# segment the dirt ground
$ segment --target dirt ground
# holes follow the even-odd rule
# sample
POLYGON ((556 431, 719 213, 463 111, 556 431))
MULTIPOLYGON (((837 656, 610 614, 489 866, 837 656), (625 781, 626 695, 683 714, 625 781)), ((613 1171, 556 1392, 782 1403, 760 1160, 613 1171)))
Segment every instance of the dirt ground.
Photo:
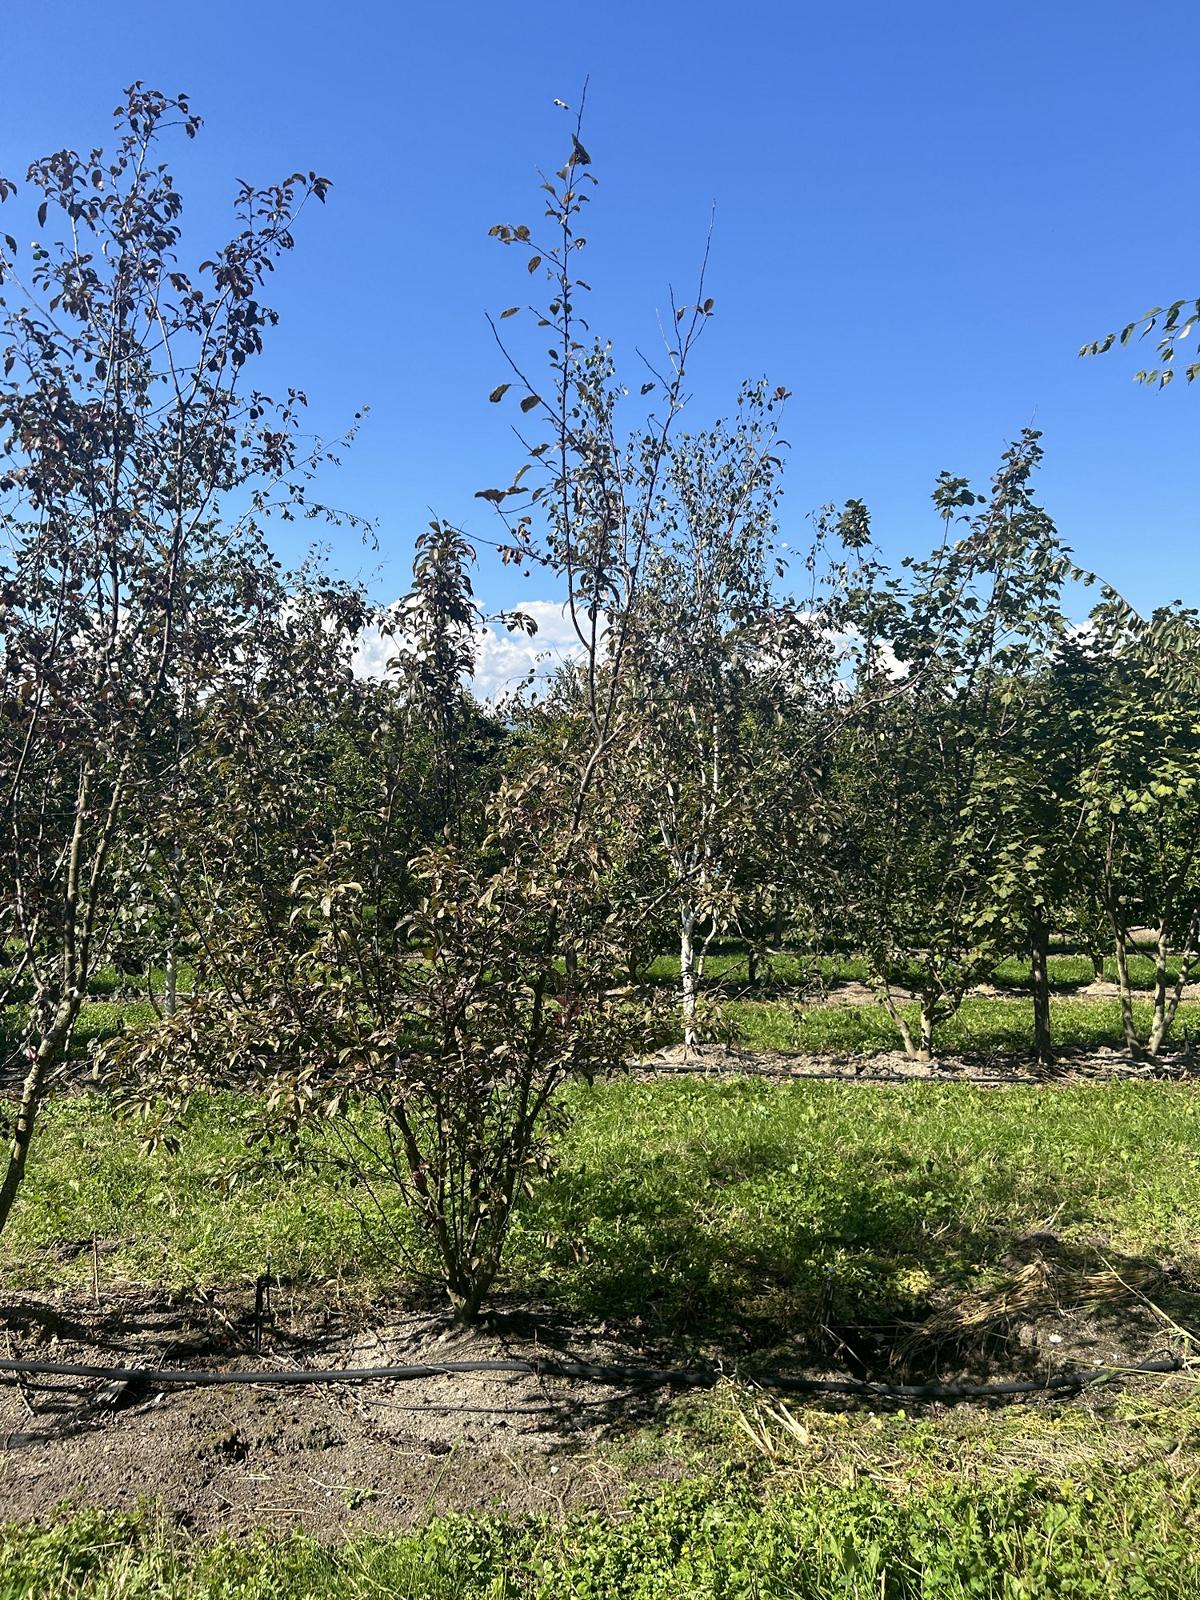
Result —
MULTIPOLYGON (((684 1470, 684 1456, 663 1449, 614 1449, 647 1424, 666 1421, 684 1389, 606 1384, 538 1375, 485 1373, 351 1384, 297 1384, 284 1387, 116 1388, 93 1378, 28 1377, 0 1382, 0 1518, 45 1517, 65 1503, 123 1509, 151 1497, 178 1523, 200 1531, 303 1530, 333 1538, 357 1528, 396 1528, 447 1509, 563 1513, 572 1508, 615 1506, 635 1481, 659 1480, 684 1470)), ((233 1290, 201 1300, 144 1292, 106 1293, 100 1306, 79 1290, 42 1298, 9 1294, 0 1308, 0 1348, 5 1356, 94 1365, 219 1369, 354 1367, 520 1357, 650 1366, 679 1363, 620 1334, 574 1330, 514 1311, 498 1316, 491 1330, 467 1335, 448 1330, 437 1315, 337 1313, 317 1299, 277 1309, 254 1349, 253 1295, 233 1290)), ((1092 1305, 1065 1312, 1042 1297, 1006 1324, 1004 1343, 966 1360, 945 1345, 924 1375, 951 1382, 1125 1364, 1164 1354, 1163 1323, 1144 1307, 1092 1305)), ((815 1377, 887 1371, 869 1331, 859 1330, 848 1343, 779 1363, 815 1377)), ((1044 1260, 1045 1241, 1029 1241, 1021 1259, 1044 1260)))
POLYGON ((813 1079, 871 1084, 922 1081, 968 1082, 988 1087, 1015 1084, 1063 1084, 1114 1079, 1200 1080, 1200 1054, 1187 1046, 1168 1048, 1152 1062, 1138 1061, 1123 1050, 1108 1048, 1083 1051, 1060 1051, 1052 1068, 1041 1067, 1032 1057, 1023 1059, 1008 1051, 944 1054, 930 1062, 918 1062, 897 1051, 866 1055, 854 1052, 817 1054, 752 1050, 722 1045, 699 1045, 689 1053, 675 1045, 633 1063, 630 1070, 639 1076, 654 1077, 680 1073, 714 1076, 761 1076, 773 1079, 813 1079))
MULTIPOLYGON (((112 1400, 97 1379, 28 1377, 0 1384, 0 1518, 41 1517, 63 1502, 128 1509, 149 1495, 188 1527, 239 1532, 262 1526, 335 1536, 361 1526, 404 1526, 435 1510, 499 1507, 518 1513, 605 1504, 625 1493, 631 1479, 596 1447, 663 1413, 671 1393, 505 1372, 351 1384, 126 1389, 112 1400)), ((407 1315, 374 1327, 320 1312, 277 1318, 255 1352, 250 1327, 251 1303, 230 1293, 206 1305, 134 1293, 106 1296, 101 1308, 79 1294, 43 1299, 9 1295, 0 1313, 4 1356, 86 1364, 221 1368, 354 1367, 538 1356, 622 1365, 647 1359, 625 1343, 604 1336, 568 1337, 545 1324, 466 1335, 444 1330, 436 1317, 407 1315)))

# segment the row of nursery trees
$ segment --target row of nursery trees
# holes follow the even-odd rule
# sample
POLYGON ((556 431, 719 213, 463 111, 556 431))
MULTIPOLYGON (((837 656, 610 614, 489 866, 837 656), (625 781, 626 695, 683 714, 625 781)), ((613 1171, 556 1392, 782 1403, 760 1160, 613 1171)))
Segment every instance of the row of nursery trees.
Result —
POLYGON ((8 1222, 97 967, 118 957, 133 971, 165 961, 169 979, 153 1025, 124 1032, 100 1063, 151 1143, 169 1143, 190 1095, 213 1086, 256 1092, 262 1136, 246 1160, 331 1165, 385 1249, 439 1278, 461 1318, 474 1318, 496 1278, 514 1206, 544 1168, 568 1080, 609 1071, 664 1034, 662 994, 642 981, 653 956, 678 948, 680 1028, 691 1046, 709 1025, 699 985, 711 941, 739 934, 756 960, 784 935, 860 949, 909 1053, 928 1054, 936 1027, 1004 954, 1029 952, 1038 1053, 1050 1056, 1047 950, 1056 930, 1117 959, 1129 1047, 1155 1054, 1167 1039, 1200 926, 1200 736, 1191 666, 1193 618, 1176 608, 1144 623, 1107 590, 1085 627, 1072 627, 1063 587, 1079 577, 1034 492, 1038 436, 1021 435, 982 494, 947 473, 937 480, 931 556, 886 569, 861 502, 821 516, 800 593, 791 592, 777 531, 786 391, 748 382, 725 422, 690 426, 688 379, 713 300, 672 303, 661 361, 631 385, 582 317, 582 222, 595 182, 577 129, 536 228, 504 222, 491 230, 541 294, 495 319, 503 378, 489 398, 512 409, 522 455, 511 483, 479 492, 499 516, 492 543, 562 594, 577 640, 571 660, 533 694, 488 708, 468 688, 483 615, 473 592, 474 551, 461 531, 437 521, 417 540, 412 593, 384 612, 319 566, 285 573, 264 542, 270 518, 355 522, 318 498, 317 471, 339 451, 305 433, 303 393, 265 394, 250 378, 277 316, 262 298, 306 204, 330 187, 314 172, 238 191, 235 235, 194 269, 181 256, 181 200, 160 150, 171 129, 192 138, 201 125, 188 103, 135 85, 118 110, 115 149, 56 153, 28 169, 39 234, 27 260, 0 234, 0 631, 0 972, 9 1083, 0 1227, 8 1222), (1138 1035, 1124 957, 1132 928, 1153 929, 1157 977, 1150 1034, 1138 1035), (381 679, 352 674, 353 643, 368 625, 390 632, 396 655, 381 679), (180 952, 195 976, 176 992, 180 952))

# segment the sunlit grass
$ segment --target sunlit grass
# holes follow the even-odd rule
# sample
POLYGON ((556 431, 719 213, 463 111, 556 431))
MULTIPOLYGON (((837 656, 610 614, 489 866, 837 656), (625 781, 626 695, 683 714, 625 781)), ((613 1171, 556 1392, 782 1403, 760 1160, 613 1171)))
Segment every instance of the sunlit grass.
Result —
MULTIPOLYGON (((819 1005, 784 999, 730 1001, 720 1012, 735 1042, 752 1049, 817 1053, 877 1053, 901 1049, 901 1037, 886 1009, 881 1004, 819 1005)), ((982 1051, 1021 1053, 1032 1049, 1032 1002, 1019 997, 967 997, 956 1014, 935 1028, 935 1048, 946 1053, 982 1051)), ((1116 998, 1053 997, 1051 1001, 1051 1029, 1054 1045, 1065 1050, 1123 1046, 1120 1004, 1116 998)), ((1184 1001, 1179 1008, 1172 1037, 1179 1040, 1200 1034, 1200 1002, 1184 1001)), ((1135 1023, 1142 1038, 1148 1035, 1151 1018, 1151 1002, 1137 999, 1134 1004, 1135 1023)), ((914 1004, 900 1008, 914 1031, 919 1031, 919 1012, 914 1004)))
MULTIPOLYGON (((905 1310, 940 1286, 981 1283, 1018 1235, 1048 1227, 1080 1245, 1096 1239, 1120 1251, 1188 1262, 1200 1233, 1200 1097, 1187 1086, 1128 1082, 1058 1089, 1014 1088, 999 1092, 940 1082, 895 1086, 741 1080, 674 1080, 577 1086, 567 1098, 573 1121, 556 1142, 554 1171, 517 1212, 505 1287, 587 1319, 638 1317, 671 1338, 738 1324, 770 1333, 806 1316, 830 1279, 840 1315, 867 1320, 905 1310)), ((36 1285, 88 1278, 92 1234, 113 1243, 101 1262, 105 1281, 202 1287, 247 1284, 267 1268, 302 1285, 338 1282, 363 1295, 406 1276, 382 1228, 365 1230, 357 1208, 371 1205, 334 1174, 250 1167, 230 1190, 220 1176, 244 1162, 256 1111, 247 1099, 228 1096, 197 1102, 185 1120, 179 1155, 141 1153, 136 1130, 115 1120, 102 1096, 78 1096, 55 1105, 44 1118, 28 1182, 0 1248, 3 1281, 36 1285)), ((414 1238, 394 1192, 377 1190, 397 1233, 414 1238)))
POLYGON ((954 1478, 925 1469, 910 1476, 893 1427, 886 1471, 870 1476, 860 1459, 836 1476, 814 1467, 811 1448, 801 1470, 765 1489, 752 1474, 725 1471, 630 1494, 619 1513, 577 1512, 562 1519, 443 1517, 399 1535, 366 1533, 332 1546, 303 1535, 202 1539, 149 1514, 82 1513, 60 1522, 0 1529, 0 1594, 10 1600, 327 1600, 506 1600, 560 1600, 919 1600, 1095 1600, 1103 1595, 1186 1600, 1200 1587, 1200 1552, 1192 1532, 1200 1498, 1193 1456, 1159 1456, 1119 1472, 1098 1453, 1075 1473, 1048 1474, 1031 1467, 1000 1472, 982 1454, 977 1469, 954 1478))

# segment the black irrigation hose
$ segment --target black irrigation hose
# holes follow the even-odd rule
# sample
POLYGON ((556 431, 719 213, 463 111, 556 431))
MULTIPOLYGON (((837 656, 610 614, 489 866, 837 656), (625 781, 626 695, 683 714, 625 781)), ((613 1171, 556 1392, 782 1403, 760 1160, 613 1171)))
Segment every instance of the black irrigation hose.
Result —
MULTIPOLYGON (((725 1374, 711 1369, 684 1370, 527 1359, 500 1359, 359 1368, 210 1371, 145 1367, 112 1367, 32 1360, 0 1359, 0 1373, 86 1378, 159 1387, 193 1387, 238 1384, 273 1386, 296 1384, 362 1382, 376 1380, 404 1381, 460 1374, 506 1373, 656 1386, 673 1385, 712 1389, 725 1374)), ((1170 1357, 1131 1365, 988 1385, 879 1383, 867 1380, 807 1378, 780 1373, 748 1374, 748 1380, 765 1389, 804 1394, 839 1394, 884 1400, 925 1400, 1000 1399, 1058 1391, 1076 1391, 1134 1374, 1173 1373, 1184 1369, 1182 1357, 1170 1357)))

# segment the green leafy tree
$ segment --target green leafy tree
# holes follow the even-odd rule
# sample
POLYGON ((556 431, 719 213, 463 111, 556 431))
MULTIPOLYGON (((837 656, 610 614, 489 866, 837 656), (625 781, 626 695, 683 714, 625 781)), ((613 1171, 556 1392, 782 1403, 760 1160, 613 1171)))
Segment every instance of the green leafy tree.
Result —
POLYGON ((941 546, 928 560, 905 562, 910 577, 900 583, 867 562, 867 581, 852 601, 859 616, 855 705, 839 749, 836 784, 840 805, 840 877, 847 926, 863 949, 908 1055, 928 1060, 937 1024, 955 1014, 968 988, 987 974, 1014 938, 1014 920, 1035 930, 1040 950, 1047 916, 1046 849, 1033 763, 1012 760, 1023 717, 1022 683, 1046 659, 1064 624, 1056 599, 1066 559, 1049 518, 1032 498, 1031 477, 1042 455, 1036 434, 1028 431, 1005 455, 987 498, 974 495, 964 480, 943 473, 933 497, 947 529, 941 546), (914 1032, 893 991, 897 981, 913 988, 919 1006, 919 1034, 914 1032), (950 537, 956 516, 966 525, 961 537, 950 537))
POLYGON ((1125 608, 1108 602, 1093 612, 1091 645, 1101 690, 1092 707, 1093 756, 1081 783, 1087 811, 1083 842, 1103 903, 1115 953, 1126 1044, 1135 1055, 1158 1056, 1174 1025, 1183 990, 1200 956, 1200 726, 1194 694, 1152 646, 1160 627, 1178 637, 1182 629, 1196 634, 1197 614, 1177 608, 1152 616, 1149 628, 1131 624, 1125 608), (1137 1029, 1128 957, 1131 942, 1142 929, 1148 933, 1155 973, 1150 1029, 1143 1039, 1137 1029))
MULTIPOLYGON (((1051 1033, 1049 954, 1052 932, 1057 928, 1072 929, 1088 950, 1099 977, 1103 975, 1103 951, 1112 946, 1090 861, 1080 842, 1088 811, 1084 785, 1095 751, 1094 707, 1099 683, 1090 646, 1064 631, 1061 616, 1052 635, 1040 640, 1049 649, 1026 656, 1002 693, 1011 712, 995 740, 990 765, 1002 822, 991 881, 996 908, 1012 948, 1027 950, 1030 958, 1035 1056, 1046 1065, 1055 1057, 1051 1033)), ((1056 596, 1044 597, 1056 607, 1056 596)))
POLYGON ((632 620, 628 647, 626 756, 632 781, 642 793, 668 868, 680 958, 681 1013, 685 1048, 698 1040, 698 988, 708 945, 756 905, 756 891, 795 851, 773 857, 781 818, 795 809, 805 788, 806 767, 796 759, 789 733, 830 690, 832 650, 818 623, 772 586, 781 577, 774 516, 778 495, 777 408, 785 396, 759 385, 745 389, 737 421, 678 441, 667 468, 658 539, 649 554, 632 620))
POLYGON ((144 819, 169 786, 185 716, 236 661, 242 629, 271 597, 274 579, 259 534, 268 513, 316 512, 307 499, 310 474, 323 452, 300 433, 304 396, 293 390, 278 404, 250 385, 250 373, 277 316, 261 298, 266 277, 292 248, 296 217, 309 197, 324 198, 329 183, 311 172, 265 188, 239 184, 234 237, 193 270, 180 259, 182 201, 159 147, 172 128, 192 138, 201 126, 185 97, 169 98, 135 83, 116 112, 117 143, 111 152, 62 150, 31 164, 24 187, 0 181, 0 200, 32 195, 40 234, 24 265, 13 236, 0 234, 0 521, 0 939, 18 952, 7 979, 30 993, 13 1056, 25 1066, 24 1086, 6 1129, 7 1159, 0 1185, 0 1228, 5 1224, 25 1174, 38 1112, 70 1045, 81 1003, 126 901, 141 894, 159 848, 144 819))

